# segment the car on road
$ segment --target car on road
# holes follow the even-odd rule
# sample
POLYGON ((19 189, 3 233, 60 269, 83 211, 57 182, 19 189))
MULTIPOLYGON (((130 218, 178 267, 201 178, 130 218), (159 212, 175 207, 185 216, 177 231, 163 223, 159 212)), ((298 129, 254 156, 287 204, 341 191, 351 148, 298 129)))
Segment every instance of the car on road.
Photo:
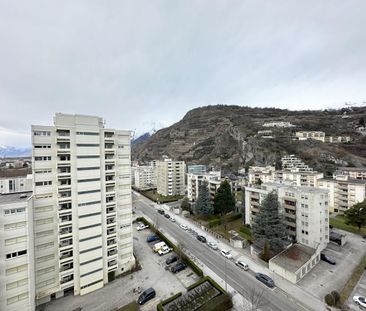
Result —
POLYGON ((166 213, 165 215, 164 213, 164 217, 168 219, 170 218, 170 215, 166 213))
POLYGON ((274 281, 268 276, 264 274, 260 273, 256 273, 255 278, 256 276, 256 279, 268 286, 268 287, 273 288, 275 285, 274 281))
POLYGON ((162 215, 166 214, 165 213, 164 210, 158 209, 158 213, 162 215))
POLYGON ((188 226, 184 224, 181 224, 180 227, 181 228, 184 230, 188 230, 188 226))
POLYGON ((353 301, 358 305, 366 308, 366 298, 361 296, 353 296, 353 301))
POLYGON ((215 242, 207 242, 207 245, 214 250, 217 250, 218 248, 217 243, 215 242))
POLYGON ((149 228, 149 226, 144 224, 140 224, 137 228, 137 231, 139 231, 149 228))
POLYGON ((167 258, 165 263, 168 265, 169 265, 177 261, 179 258, 177 255, 172 255, 168 258, 167 258))
POLYGON ((188 267, 187 266, 184 262, 179 262, 181 263, 178 263, 174 266, 171 268, 171 272, 176 273, 180 271, 184 270, 188 267))
POLYGON ((229 250, 222 249, 220 252, 222 256, 227 257, 225 258, 229 259, 233 258, 232 255, 229 250))
POLYGON ((148 243, 151 242, 159 240, 159 237, 155 235, 149 235, 146 240, 148 243))
POLYGON ((156 296, 156 293, 154 289, 153 288, 149 288, 143 292, 139 297, 138 299, 138 303, 141 305, 145 304, 146 302, 152 299, 156 296))
POLYGON ((205 237, 201 235, 197 235, 196 239, 197 237, 197 241, 198 240, 201 242, 206 243, 207 241, 205 237))
POLYGON ((176 221, 174 217, 170 217, 170 221, 175 222, 176 221))
POLYGON ((321 257, 320 255, 321 260, 322 260, 332 265, 336 265, 336 260, 332 257, 328 255, 321 253, 321 257))
POLYGON ((235 264, 239 267, 245 271, 247 271, 249 268, 247 264, 242 261, 236 261, 235 264))
POLYGON ((158 252, 159 255, 162 256, 172 251, 173 249, 167 246, 163 246, 158 252))

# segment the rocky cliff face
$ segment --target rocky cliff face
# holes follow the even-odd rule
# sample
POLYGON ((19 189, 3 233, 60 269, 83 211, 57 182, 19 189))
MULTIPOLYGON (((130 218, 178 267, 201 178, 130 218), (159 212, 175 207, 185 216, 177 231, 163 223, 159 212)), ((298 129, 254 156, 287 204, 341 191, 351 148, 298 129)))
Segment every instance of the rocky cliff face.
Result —
POLYGON ((355 130, 363 117, 366 117, 366 107, 358 108, 327 111, 292 111, 269 108, 255 108, 217 105, 193 109, 186 114, 182 120, 169 127, 160 130, 145 141, 135 144, 132 149, 132 158, 143 162, 160 158, 163 154, 178 160, 184 160, 188 163, 212 165, 231 172, 236 172, 238 168, 254 165, 273 164, 280 165, 280 158, 286 154, 296 154, 308 164, 321 171, 330 172, 338 165, 366 166, 366 150, 364 137, 355 130), (325 131, 327 136, 344 135, 351 136, 352 144, 327 144, 316 141, 299 141, 293 140, 294 133, 299 130, 316 130, 325 131), (295 128, 264 128, 263 123, 272 121, 285 121, 294 124, 295 128), (271 129, 273 138, 262 138, 258 131, 271 129))

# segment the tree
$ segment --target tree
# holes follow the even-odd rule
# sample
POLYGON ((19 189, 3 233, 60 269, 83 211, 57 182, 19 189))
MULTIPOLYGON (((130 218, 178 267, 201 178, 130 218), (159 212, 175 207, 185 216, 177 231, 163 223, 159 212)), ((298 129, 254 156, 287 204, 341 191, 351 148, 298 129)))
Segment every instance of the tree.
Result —
POLYGON ((235 198, 233 194, 232 193, 230 185, 228 181, 224 180, 225 181, 221 182, 220 186, 217 191, 214 198, 214 213, 216 214, 225 215, 230 212, 234 210, 235 206, 235 198))
POLYGON ((346 218, 345 223, 351 225, 357 226, 360 231, 361 227, 366 226, 366 198, 363 202, 355 204, 355 205, 344 213, 346 218))
POLYGON ((191 207, 190 209, 190 205, 189 202, 188 197, 184 197, 181 203, 181 209, 186 211, 190 211, 191 207))
POLYGON ((198 196, 196 204, 195 210, 198 215, 208 216, 213 214, 213 209, 208 188, 208 182, 204 180, 200 185, 199 183, 198 192, 198 196))
POLYGON ((286 230, 279 212, 280 208, 280 204, 278 200, 278 195, 274 192, 270 192, 264 199, 260 205, 258 214, 254 218, 252 226, 252 233, 255 243, 257 243, 264 246, 267 240, 270 249, 276 253, 283 249, 286 238, 286 230))
POLYGON ((334 306, 335 304, 335 300, 333 296, 334 295, 328 294, 327 294, 324 299, 328 306, 334 306))

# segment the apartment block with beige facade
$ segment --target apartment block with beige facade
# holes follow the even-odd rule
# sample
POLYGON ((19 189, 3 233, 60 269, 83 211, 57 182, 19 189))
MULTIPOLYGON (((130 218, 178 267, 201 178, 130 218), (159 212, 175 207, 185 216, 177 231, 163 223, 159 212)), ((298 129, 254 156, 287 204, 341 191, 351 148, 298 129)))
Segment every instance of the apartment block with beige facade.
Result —
POLYGON ((336 173, 334 174, 337 175, 344 175, 349 177, 347 178, 361 180, 366 180, 366 168, 352 167, 341 167, 339 168, 338 168, 336 173))
POLYGON ((325 132, 319 131, 299 131, 295 133, 295 135, 299 140, 303 140, 312 139, 317 140, 323 142, 325 142, 325 132))
POLYGON ((130 132, 104 128, 104 120, 98 117, 79 115, 56 114, 53 126, 32 125, 34 195, 32 202, 34 225, 36 301, 38 305, 67 294, 83 295, 98 289, 108 283, 109 278, 120 274, 130 269, 134 264, 132 230, 131 172, 130 147, 130 132))
POLYGON ((157 192, 161 195, 166 196, 185 195, 185 178, 186 166, 184 161, 176 161, 166 158, 161 161, 156 161, 157 175, 157 192))
POLYGON ((32 178, 31 169, 25 168, 16 168, 18 169, 10 168, 0 169, 0 194, 14 193, 21 192, 32 191, 32 178))
POLYGON ((157 170, 156 166, 137 166, 133 168, 134 178, 134 185, 136 189, 143 190, 152 189, 157 187, 157 170))

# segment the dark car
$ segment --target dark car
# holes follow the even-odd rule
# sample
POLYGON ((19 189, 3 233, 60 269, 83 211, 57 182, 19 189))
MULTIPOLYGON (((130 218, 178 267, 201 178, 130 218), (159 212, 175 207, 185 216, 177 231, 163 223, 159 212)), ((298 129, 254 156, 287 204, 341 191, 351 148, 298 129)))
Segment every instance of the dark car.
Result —
POLYGON ((176 273, 180 271, 185 270, 187 266, 184 262, 181 262, 177 264, 171 268, 171 272, 176 273))
POLYGON ((197 239, 200 241, 204 243, 206 243, 206 241, 207 241, 205 237, 201 235, 197 235, 197 239))
POLYGON ((164 215, 165 214, 164 210, 160 210, 159 208, 158 212, 159 214, 164 215))
POLYGON ((146 240, 147 242, 151 242, 159 240, 159 237, 155 235, 149 235, 146 240))
POLYGON ((322 260, 332 265, 336 265, 336 261, 333 257, 326 255, 322 253, 321 252, 321 257, 320 255, 321 260, 322 260))
POLYGON ((154 289, 153 288, 149 288, 143 292, 139 297, 138 299, 138 303, 141 305, 145 304, 146 302, 152 299, 156 296, 156 293, 154 289))
POLYGON ((268 276, 264 274, 260 273, 256 273, 255 277, 260 281, 266 285, 271 288, 273 288, 275 285, 274 281, 268 276))
POLYGON ((174 255, 170 256, 170 257, 166 259, 166 264, 169 265, 172 263, 176 262, 179 258, 177 255, 174 255))
POLYGON ((169 219, 170 217, 170 215, 168 214, 164 214, 164 217, 169 219))

